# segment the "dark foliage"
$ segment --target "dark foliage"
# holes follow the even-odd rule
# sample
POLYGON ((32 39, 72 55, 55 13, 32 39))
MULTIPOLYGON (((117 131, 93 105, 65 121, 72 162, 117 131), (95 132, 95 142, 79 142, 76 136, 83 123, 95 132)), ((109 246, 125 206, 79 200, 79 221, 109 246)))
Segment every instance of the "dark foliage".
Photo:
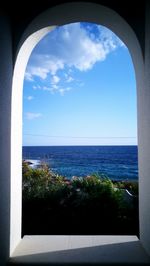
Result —
POLYGON ((43 163, 39 169, 33 169, 25 162, 23 162, 23 192, 22 235, 29 234, 70 234, 75 235, 79 234, 83 235, 87 234, 90 235, 107 234, 111 235, 118 234, 134 234, 138 235, 138 197, 136 185, 131 183, 113 182, 108 178, 99 176, 94 174, 86 177, 87 178, 75 178, 71 180, 67 180, 61 176, 55 174, 43 163), (132 196, 129 201, 124 196, 125 189, 130 189, 130 193, 132 189, 133 186, 136 195, 132 196))

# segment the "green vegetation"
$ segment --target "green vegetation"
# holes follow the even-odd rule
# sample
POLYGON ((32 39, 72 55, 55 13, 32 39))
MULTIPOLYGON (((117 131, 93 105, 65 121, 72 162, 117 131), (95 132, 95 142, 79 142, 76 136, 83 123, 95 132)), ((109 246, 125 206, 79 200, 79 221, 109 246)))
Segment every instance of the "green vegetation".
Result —
POLYGON ((23 161, 23 229, 22 234, 103 234, 138 234, 138 186, 137 182, 113 182, 107 177, 93 174, 84 178, 75 177, 71 180, 68 180, 61 176, 57 175, 50 170, 47 165, 43 163, 39 169, 32 169, 27 162, 23 161), (133 196, 125 197, 125 188, 135 195, 133 196))

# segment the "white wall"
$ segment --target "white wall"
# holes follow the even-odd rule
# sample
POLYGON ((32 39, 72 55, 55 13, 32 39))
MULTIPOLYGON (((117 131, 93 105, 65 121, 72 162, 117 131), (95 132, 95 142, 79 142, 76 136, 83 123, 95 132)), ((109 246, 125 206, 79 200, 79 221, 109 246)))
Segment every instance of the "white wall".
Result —
POLYGON ((150 2, 148 1, 146 9, 146 24, 145 47, 145 82, 140 99, 141 103, 140 114, 140 129, 142 137, 141 139, 142 143, 141 144, 140 167, 140 173, 141 177, 140 184, 140 203, 139 201, 140 209, 140 238, 143 244, 143 245, 149 254, 150 256, 150 2))
POLYGON ((7 259, 9 255, 10 223, 10 124, 11 102, 11 89, 12 69, 12 65, 11 34, 9 26, 9 22, 8 22, 6 17, 0 16, 0 265, 5 265, 7 259))
POLYGON ((27 38, 19 51, 17 56, 13 75, 12 94, 12 99, 11 122, 11 206, 10 229, 10 254, 12 253, 17 245, 21 239, 22 210, 22 103, 22 99, 23 85, 25 70, 29 57, 34 47, 44 36, 48 32, 53 28, 48 27, 34 33, 27 38))
POLYGON ((104 25, 114 31, 127 45, 131 53, 136 72, 138 107, 138 132, 139 154, 140 186, 140 221, 141 239, 144 246, 150 254, 150 228, 149 224, 150 218, 150 180, 149 176, 150 170, 150 118, 149 114, 150 98, 150 92, 149 88, 150 84, 150 54, 149 50, 150 40, 149 27, 147 27, 146 56, 146 86, 144 89, 143 76, 143 63, 141 50, 135 34, 127 23, 116 13, 109 9, 96 4, 84 3, 70 3, 61 5, 48 10, 35 19, 29 26, 24 34, 20 43, 20 48, 16 61, 13 79, 12 98, 11 97, 11 76, 12 72, 11 49, 11 36, 7 19, 0 18, 0 35, 1 39, 0 44, 0 247, 1 259, 0 264, 3 265, 6 258, 9 254, 9 235, 10 237, 10 253, 14 250, 21 237, 21 173, 22 153, 21 149, 22 141, 22 98, 23 80, 26 64, 32 50, 40 39, 51 28, 47 28, 43 31, 39 31, 42 28, 52 25, 60 25, 78 21, 88 21, 98 23, 104 25), (11 172, 11 224, 9 228, 10 215, 9 211, 10 191, 10 170, 11 172), (10 167, 10 125, 11 127, 11 170, 10 167), (11 101, 12 103, 12 113, 11 110, 11 101), (11 118, 11 126, 10 123, 10 116, 11 118), (37 31, 39 33, 33 33, 37 31))

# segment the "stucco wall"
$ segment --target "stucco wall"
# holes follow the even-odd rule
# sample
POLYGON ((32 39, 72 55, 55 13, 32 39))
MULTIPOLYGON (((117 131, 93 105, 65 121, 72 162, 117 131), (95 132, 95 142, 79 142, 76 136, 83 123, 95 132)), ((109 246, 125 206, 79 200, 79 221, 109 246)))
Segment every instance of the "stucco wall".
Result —
MULTIPOLYGON (((126 44, 132 56, 136 77, 138 108, 138 134, 139 152, 140 180, 141 187, 143 186, 144 175, 148 176, 148 168, 145 172, 146 168, 144 159, 145 154, 143 150, 145 144, 148 150, 148 136, 145 135, 144 129, 147 125, 147 121, 144 125, 144 116, 143 111, 146 106, 144 101, 149 99, 146 98, 143 75, 144 77, 144 68, 141 48, 135 33, 125 20, 112 10, 106 7, 95 4, 87 3, 70 3, 61 5, 48 9, 33 20, 27 28, 23 35, 19 45, 20 50, 17 58, 13 80, 12 107, 12 140, 11 144, 12 162, 12 196, 11 201, 12 219, 11 223, 12 233, 14 230, 15 226, 13 226, 17 212, 18 222, 19 226, 15 229, 17 231, 21 224, 19 210, 18 202, 14 196, 18 194, 18 200, 21 196, 21 174, 19 169, 21 169, 21 133, 22 123, 21 125, 22 100, 23 80, 25 67, 32 48, 38 43, 40 35, 36 31, 42 32, 41 28, 47 27, 48 31, 48 26, 61 25, 78 21, 88 21, 103 25, 109 28, 117 34, 126 44), (143 138, 146 140, 144 145, 143 138), (17 158, 16 162, 14 158, 17 158)), ((139 205, 143 213, 146 208, 145 205, 139 205)), ((143 190, 141 189, 140 198, 144 201, 143 190)), ((15 233, 11 240, 11 244, 16 239, 15 235, 19 233, 15 233)), ((143 228, 145 222, 144 221, 140 223, 143 228)), ((14 247, 15 243, 11 245, 14 247)), ((148 163, 147 167, 149 167, 148 163)))
POLYGON ((142 136, 141 155, 140 157, 141 161, 141 170, 140 168, 142 179, 141 177, 140 188, 140 199, 139 203, 140 209, 140 238, 144 246, 149 253, 150 255, 150 14, 150 2, 147 2, 146 13, 146 19, 145 52, 145 82, 141 97, 141 103, 142 105, 140 117, 141 125, 142 136))
POLYGON ((11 95, 12 63, 11 34, 9 24, 7 17, 0 16, 0 265, 5 265, 6 260, 9 255, 9 246, 10 230, 9 232, 10 224, 10 124, 11 102, 11 95))
POLYGON ((123 20, 119 20, 119 16, 112 12, 112 16, 107 9, 93 8, 88 4, 86 7, 83 3, 79 8, 72 5, 68 8, 59 6, 42 14, 32 22, 23 36, 22 41, 14 49, 15 52, 23 44, 23 50, 20 50, 19 55, 14 74, 12 99, 11 100, 12 78, 12 45, 10 25, 7 17, 0 17, 0 265, 5 265, 6 260, 9 256, 10 244, 11 239, 11 251, 15 247, 21 236, 21 148, 21 131, 22 126, 21 122, 23 73, 25 69, 25 64, 32 49, 42 35, 33 35, 25 44, 24 42, 28 36, 40 28, 52 25, 59 25, 77 21, 89 21, 99 23, 109 27, 117 33, 129 47, 135 66, 137 82, 138 110, 138 129, 139 151, 140 179, 140 228, 141 238, 143 245, 150 254, 150 228, 149 224, 150 218, 150 132, 150 53, 150 20, 149 16, 150 8, 147 8, 146 42, 145 61, 145 85, 143 82, 143 65, 142 56, 140 50, 140 45, 136 40, 136 36, 128 24, 123 20), (11 182, 11 228, 10 225, 10 177, 12 178, 11 182), (11 158, 11 165, 10 164, 10 156, 11 158))

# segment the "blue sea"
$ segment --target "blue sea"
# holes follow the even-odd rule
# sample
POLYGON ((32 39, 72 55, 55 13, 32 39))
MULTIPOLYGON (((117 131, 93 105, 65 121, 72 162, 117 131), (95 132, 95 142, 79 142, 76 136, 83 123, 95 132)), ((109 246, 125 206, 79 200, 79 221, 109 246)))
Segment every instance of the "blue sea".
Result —
POLYGON ((107 176, 113 180, 138 180, 138 146, 23 146, 23 158, 33 160, 44 160, 54 172, 64 176, 67 178, 70 178, 74 176, 83 177, 89 175, 93 173, 102 174, 107 176))

